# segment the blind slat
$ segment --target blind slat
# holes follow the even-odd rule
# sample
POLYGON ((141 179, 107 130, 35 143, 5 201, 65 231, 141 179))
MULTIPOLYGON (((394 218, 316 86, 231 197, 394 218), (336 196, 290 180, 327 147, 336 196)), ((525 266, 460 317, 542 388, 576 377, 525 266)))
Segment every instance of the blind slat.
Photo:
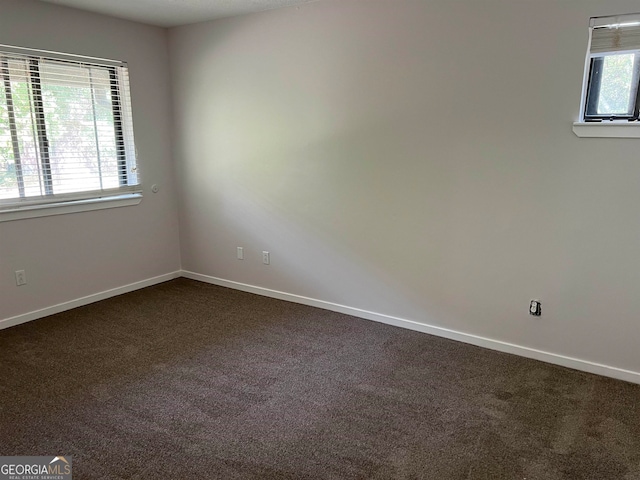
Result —
POLYGON ((11 56, 21 59, 25 57, 39 57, 48 60, 56 60, 73 64, 95 65, 100 66, 126 67, 126 62, 115 60, 92 57, 41 50, 0 44, 0 51, 11 56))
POLYGON ((592 32, 591 45, 591 53, 602 53, 640 50, 640 25, 631 25, 633 26, 607 27, 594 28, 592 32))

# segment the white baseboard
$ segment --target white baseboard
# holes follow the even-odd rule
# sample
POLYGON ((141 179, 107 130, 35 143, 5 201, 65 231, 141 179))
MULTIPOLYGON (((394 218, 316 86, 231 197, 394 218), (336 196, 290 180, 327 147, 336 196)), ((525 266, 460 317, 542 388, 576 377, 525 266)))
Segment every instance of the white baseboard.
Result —
POLYGON ((498 351, 517 355, 585 372, 640 384, 640 373, 522 346, 401 318, 293 294, 182 270, 166 274, 94 294, 28 313, 0 320, 0 330, 109 298, 174 279, 182 276, 191 279, 238 290, 346 314, 361 318, 433 335, 498 351))
POLYGON ((177 278, 181 276, 181 272, 177 271, 108 290, 56 305, 5 319, 0 320, 0 330, 58 313, 126 293, 177 278))
POLYGON ((640 384, 640 373, 557 354, 470 334, 387 315, 306 297, 214 277, 182 270, 182 276, 191 279, 269 297, 329 310, 412 330, 462 342, 498 351, 517 355, 585 372, 640 384))

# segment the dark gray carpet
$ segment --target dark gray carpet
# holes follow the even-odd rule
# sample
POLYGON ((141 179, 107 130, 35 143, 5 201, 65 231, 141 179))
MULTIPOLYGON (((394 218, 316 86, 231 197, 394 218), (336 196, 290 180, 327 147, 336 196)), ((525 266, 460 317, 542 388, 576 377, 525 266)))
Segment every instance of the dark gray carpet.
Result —
POLYGON ((180 279, 2 331, 0 331, 0 455, 73 455, 74 478, 347 479, 640 479, 640 386, 625 383, 330 312, 186 280, 180 279))

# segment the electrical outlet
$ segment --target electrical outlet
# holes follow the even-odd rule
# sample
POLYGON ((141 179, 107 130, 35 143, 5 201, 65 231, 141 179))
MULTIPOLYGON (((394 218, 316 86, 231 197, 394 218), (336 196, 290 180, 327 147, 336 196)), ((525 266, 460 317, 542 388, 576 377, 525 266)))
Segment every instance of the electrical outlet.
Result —
POLYGON ((537 300, 531 300, 530 305, 529 311, 530 315, 537 316, 541 316, 541 303, 537 300))
POLYGON ((263 256, 263 264, 268 265, 270 265, 270 254, 268 251, 264 251, 262 252, 263 256))
POLYGON ((25 270, 17 270, 19 271, 15 271, 15 275, 16 283, 17 286, 22 286, 27 284, 26 275, 25 270))
POLYGON ((240 260, 244 260, 244 256, 243 247, 237 247, 237 259, 240 260))

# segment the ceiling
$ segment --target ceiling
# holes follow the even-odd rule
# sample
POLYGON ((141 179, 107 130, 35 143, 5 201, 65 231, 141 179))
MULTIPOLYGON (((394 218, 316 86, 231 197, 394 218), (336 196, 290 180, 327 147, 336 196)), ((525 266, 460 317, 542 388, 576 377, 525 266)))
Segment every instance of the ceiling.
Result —
POLYGON ((307 3, 318 0, 40 0, 50 3, 58 4, 158 26, 168 27, 181 25, 273 9, 307 3))

